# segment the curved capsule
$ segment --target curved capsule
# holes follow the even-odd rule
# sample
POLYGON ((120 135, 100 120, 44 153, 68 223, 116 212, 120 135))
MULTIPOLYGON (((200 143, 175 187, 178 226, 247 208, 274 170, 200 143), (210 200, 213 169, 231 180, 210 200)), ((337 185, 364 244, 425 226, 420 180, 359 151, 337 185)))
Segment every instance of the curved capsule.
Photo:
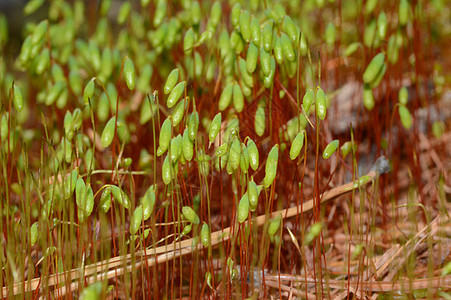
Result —
POLYGON ((179 70, 177 67, 175 70, 174 68, 168 76, 166 82, 164 86, 164 92, 165 94, 169 94, 172 90, 176 84, 178 80, 179 76, 179 70))
POLYGON ((237 212, 237 219, 239 223, 241 223, 245 222, 248 217, 249 213, 249 202, 248 195, 249 194, 245 193, 240 200, 238 205, 237 212))
POLYGON ((255 211, 258 205, 258 198, 259 194, 257 185, 256 184, 253 180, 253 179, 248 182, 248 187, 247 192, 248 196, 249 206, 250 211, 255 211))
POLYGON ((167 185, 171 182, 172 178, 172 170, 171 165, 169 159, 169 155, 167 155, 164 160, 163 162, 162 169, 162 176, 163 182, 167 185))
POLYGON ((363 80, 365 83, 369 83, 376 79, 378 73, 382 70, 384 63, 385 58, 385 54, 383 53, 379 53, 373 58, 367 67, 364 73, 363 74, 363 80))
POLYGON ((115 126, 116 122, 116 117, 112 117, 108 122, 105 127, 102 133, 101 138, 101 143, 104 148, 108 147, 112 142, 114 137, 115 126))
POLYGON ((349 154, 351 150, 352 144, 350 141, 345 142, 340 148, 341 152, 341 153, 344 159, 348 154, 349 154))
POLYGON ((157 0, 156 7, 153 22, 154 27, 159 27, 162 23, 166 15, 167 5, 167 1, 161 0, 159 0, 158 2, 157 0))
POLYGON ((327 25, 325 32, 325 40, 328 45, 332 45, 335 43, 336 37, 336 30, 334 24, 331 22, 330 21, 327 25))
POLYGON ((268 188, 273 182, 276 176, 278 163, 278 155, 279 145, 277 144, 275 145, 274 145, 269 153, 266 163, 265 170, 265 176, 263 182, 265 188, 268 188))
POLYGON ((135 72, 133 62, 127 57, 125 58, 124 69, 124 75, 126 84, 129 89, 129 90, 133 90, 135 87, 135 72))
POLYGON ((89 99, 91 99, 94 93, 94 78, 92 78, 87 84, 85 87, 83 94, 83 99, 85 104, 87 104, 89 103, 89 99))
POLYGON ((251 38, 250 19, 250 14, 248 10, 243 10, 240 15, 239 24, 241 34, 244 40, 248 43, 250 42, 251 38))
POLYGON ((200 222, 200 220, 198 216, 192 208, 188 206, 184 206, 182 209, 182 213, 185 218, 190 222, 194 224, 199 224, 200 222))
POLYGON ((214 28, 215 27, 220 23, 222 11, 221 4, 219 1, 215 1, 212 6, 211 9, 210 16, 210 20, 214 28))
POLYGON ((112 185, 111 188, 111 192, 113 195, 114 199, 120 203, 124 208, 129 209, 131 204, 128 196, 123 190, 118 187, 114 185, 112 185))
POLYGON ((299 46, 300 53, 302 56, 306 56, 308 52, 308 49, 307 40, 305 36, 304 32, 301 33, 301 38, 299 46))
POLYGON ((188 127, 188 131, 189 137, 193 142, 196 139, 198 130, 199 121, 199 117, 197 111, 194 111, 190 116, 188 127))
POLYGON ((85 181, 80 177, 77 179, 75 191, 76 195, 76 201, 77 207, 84 207, 84 206, 86 199, 86 193, 87 191, 85 181))
POLYGON ((22 94, 20 88, 14 84, 14 91, 13 104, 16 110, 17 111, 19 112, 23 110, 24 103, 22 94))
POLYGON ((403 127, 407 129, 410 129, 412 125, 412 117, 409 111, 406 106, 401 104, 398 108, 399 114, 403 127))
POLYGON ((380 71, 377 75, 375 79, 369 83, 370 88, 374 88, 378 86, 382 80, 386 72, 387 68, 387 64, 384 62, 384 63, 381 70, 380 71))
POLYGON ((259 154, 258 149, 254 141, 249 138, 247 142, 247 146, 249 155, 249 162, 251 167, 254 171, 258 169, 259 163, 259 154))
POLYGON ((203 246, 207 248, 211 246, 211 235, 209 225, 204 222, 201 229, 200 234, 200 239, 203 246))
POLYGON ((211 123, 209 131, 209 140, 210 144, 214 142, 218 134, 221 127, 222 116, 221 113, 218 113, 214 118, 211 123))
POLYGON ((240 58, 239 61, 239 67, 241 75, 241 79, 247 86, 252 87, 253 87, 254 83, 253 82, 253 76, 247 71, 246 62, 244 59, 240 58))
POLYGON ((178 83, 172 90, 169 95, 167 100, 167 104, 168 108, 170 108, 174 106, 178 101, 180 98, 182 94, 185 89, 185 81, 178 83))
POLYGON ((171 138, 172 132, 171 134, 172 129, 172 125, 171 121, 168 117, 163 123, 160 130, 159 145, 159 150, 157 154, 159 156, 165 152, 168 149, 171 138))
POLYGON ((190 162, 193 157, 194 152, 193 148, 194 146, 192 141, 189 137, 188 129, 185 129, 182 139, 182 150, 184 158, 190 162))
POLYGON ((233 89, 233 103, 235 108, 238 113, 242 112, 242 111, 244 107, 244 98, 240 85, 237 83, 235 83, 233 89))
POLYGON ((374 18, 367 24, 366 24, 364 32, 363 41, 364 45, 368 47, 371 47, 374 43, 376 39, 376 34, 377 26, 376 21, 374 18))
POLYGON ((363 94, 363 103, 365 107, 368 111, 372 111, 375 105, 375 102, 373 92, 371 88, 370 88, 368 84, 366 84, 364 85, 363 94))
POLYGON ((200 22, 201 16, 201 12, 200 5, 198 1, 193 1, 191 4, 191 18, 193 22, 193 24, 198 25, 200 22))
POLYGON ((252 42, 249 45, 246 60, 246 68, 249 73, 253 73, 255 70, 257 65, 258 57, 258 49, 256 45, 252 42))
POLYGON ((227 148, 228 150, 228 145, 229 144, 225 143, 223 144, 216 149, 215 152, 216 157, 221 157, 227 154, 228 153, 227 148))
POLYGON ((141 226, 143 217, 143 209, 141 205, 139 205, 135 210, 132 216, 130 221, 130 225, 129 229, 131 234, 133 235, 136 234, 141 226))
POLYGON ((326 104, 326 97, 324 91, 320 88, 318 88, 316 95, 316 115, 322 120, 324 120, 326 116, 326 109, 327 111, 326 104))
POLYGON ((276 67, 276 62, 274 58, 274 57, 271 56, 270 60, 271 64, 271 70, 269 76, 265 76, 263 82, 264 86, 269 89, 272 85, 273 84, 276 67))
POLYGON ((221 111, 225 110, 230 104, 232 100, 233 87, 234 87, 233 83, 229 83, 224 89, 220 97, 218 104, 218 109, 221 111))
POLYGON ((290 154, 290 159, 293 160, 298 157, 299 154, 302 149, 304 141, 304 132, 299 132, 301 133, 298 133, 293 141, 291 146, 289 156, 290 154))
POLYGON ((335 141, 330 142, 326 147, 323 152, 323 155, 322 155, 324 159, 328 159, 335 152, 339 145, 339 141, 337 140, 333 140, 335 141))

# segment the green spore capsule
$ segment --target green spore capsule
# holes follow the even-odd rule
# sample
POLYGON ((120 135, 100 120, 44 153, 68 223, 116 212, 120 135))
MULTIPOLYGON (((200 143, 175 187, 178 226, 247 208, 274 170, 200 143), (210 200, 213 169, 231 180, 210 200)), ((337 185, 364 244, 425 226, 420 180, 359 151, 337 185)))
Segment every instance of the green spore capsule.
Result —
POLYGON ((184 99, 178 103, 174 109, 172 115, 173 127, 175 127, 182 121, 186 107, 186 103, 187 101, 188 100, 184 99))
POLYGON ((246 66, 246 62, 244 59, 240 58, 239 61, 239 67, 241 75, 241 79, 247 86, 252 87, 253 87, 254 83, 253 82, 253 76, 247 70, 246 66))
POLYGON ((167 185, 171 182, 172 178, 172 174, 171 165, 169 160, 169 156, 170 155, 166 156, 163 162, 162 169, 162 176, 163 182, 167 185))
POLYGON ((311 105, 312 104, 314 100, 314 96, 313 89, 310 88, 305 94, 303 98, 303 108, 306 114, 308 115, 311 105))
POLYGON ((192 161, 191 160, 193 157, 194 152, 193 147, 194 147, 193 142, 189 137, 188 129, 189 128, 185 129, 182 138, 182 150, 184 158, 188 161, 192 161))
POLYGON ((170 108, 174 106, 178 101, 180 98, 182 94, 185 89, 185 81, 181 82, 174 87, 170 93, 167 100, 167 104, 168 108, 170 108))
POLYGON ((290 159, 293 160, 299 156, 300 152, 302 149, 304 141, 304 132, 299 132, 301 133, 298 133, 293 141, 291 146, 289 156, 290 154, 290 159))
POLYGON ((216 157, 221 157, 227 154, 228 153, 227 149, 228 151, 228 144, 224 143, 226 144, 223 144, 216 149, 215 152, 216 157))
POLYGON ((404 128, 409 129, 412 127, 412 117, 409 111, 405 105, 400 104, 398 108, 399 114, 401 121, 402 124, 404 128))
POLYGON ((126 22, 130 14, 131 10, 131 6, 130 2, 124 2, 121 6, 118 13, 117 20, 118 24, 122 25, 123 24, 126 22))
POLYGON ((189 28, 185 34, 183 46, 184 51, 185 55, 190 55, 192 52, 193 47, 194 43, 194 32, 192 28, 189 28))
POLYGON ((99 208, 105 213, 107 213, 111 206, 111 188, 110 186, 106 186, 102 192, 99 203, 99 208))
POLYGON ((367 84, 364 85, 363 94, 363 103, 365 107, 368 111, 372 111, 375 105, 375 102, 373 92, 369 85, 367 84))
POLYGON ((257 135, 261 137, 264 134, 265 130, 266 123, 265 118, 265 112, 263 107, 261 106, 259 106, 256 111, 254 121, 255 131, 257 135))
POLYGON ((271 88, 272 84, 273 84, 276 67, 276 62, 274 58, 274 57, 271 56, 270 60, 271 66, 271 70, 269 75, 264 77, 263 81, 264 87, 268 89, 271 88))
POLYGON ((269 53, 272 49, 273 45, 273 31, 272 24, 267 23, 263 28, 262 33, 262 35, 263 47, 265 51, 269 53))
POLYGON ((369 83, 376 79, 376 78, 383 67, 385 58, 385 54, 383 53, 379 53, 372 59, 365 71, 363 75, 363 80, 365 83, 369 83))
POLYGON ((143 209, 141 205, 139 205, 135 210, 132 216, 130 221, 130 225, 129 229, 131 234, 133 235, 136 234, 141 226, 143 217, 143 209))
POLYGON ((146 220, 150 218, 154 210, 155 202, 156 201, 155 186, 153 185, 149 187, 144 195, 141 199, 141 203, 143 210, 143 216, 144 220, 146 220))
POLYGON ((115 125, 116 121, 116 117, 112 117, 108 122, 105 127, 102 133, 101 138, 101 143, 104 148, 107 148, 112 142, 114 137, 115 125))
POLYGON ((250 26, 252 41, 256 46, 260 45, 261 41, 261 30, 260 25, 258 19, 253 17, 251 21, 250 26))
POLYGON ((199 117, 197 111, 194 111, 190 116, 189 120, 188 129, 189 138, 194 142, 197 136, 199 121, 199 117))
POLYGON ((44 36, 47 31, 48 26, 48 22, 47 20, 43 20, 36 26, 32 35, 32 44, 35 45, 40 43, 44 36))
POLYGON ((263 182, 264 187, 267 188, 272 184, 275 178, 277 173, 278 159, 278 155, 279 145, 277 144, 275 145, 274 145, 269 153, 266 163, 265 168, 265 176, 263 182))
POLYGON ((237 219, 239 223, 242 223, 246 221, 248 217, 249 213, 249 202, 248 195, 246 192, 241 198, 238 205, 237 212, 237 219))
POLYGON ((398 15, 399 25, 404 26, 407 24, 409 15, 409 4, 408 0, 400 0, 399 4, 398 15))
POLYGON ((319 87, 316 94, 316 114, 319 119, 324 120, 326 116, 326 109, 327 111, 326 104, 326 97, 324 91, 319 87))
POLYGON ((24 104, 23 97, 20 88, 16 85, 14 83, 13 104, 14 106, 16 111, 20 112, 23 110, 24 104))
POLYGON ((268 228, 268 232, 269 236, 274 236, 278 230, 280 226, 281 222, 281 216, 280 214, 272 220, 271 221, 269 224, 268 228))
POLYGON ((306 37, 304 32, 301 33, 301 38, 299 46, 300 53, 302 56, 306 56, 308 52, 307 38, 306 37))
POLYGON ((249 165, 249 155, 248 150, 245 144, 243 142, 241 146, 242 148, 242 149, 240 157, 240 167, 243 173, 248 173, 249 165))
POLYGON ((129 209, 131 205, 130 200, 128 196, 123 190, 118 187, 114 185, 111 185, 111 193, 113 194, 113 198, 121 204, 124 208, 129 209))
POLYGON ((340 148, 341 152, 341 153, 344 159, 348 154, 349 154, 351 150, 352 144, 350 141, 345 142, 340 148))
POLYGON ((378 36, 381 40, 385 39, 386 34, 387 30, 387 23, 388 23, 386 15, 384 11, 383 11, 379 14, 377 22, 377 30, 378 36))
POLYGON ((259 154, 258 149, 254 141, 249 138, 247 142, 247 146, 249 154, 249 162, 251 167, 254 171, 258 169, 259 163, 259 154))
POLYGON ((387 65, 384 61, 384 63, 381 70, 380 71, 377 75, 375 79, 369 83, 370 88, 374 89, 375 88, 379 85, 383 78, 386 72, 387 68, 387 65))
POLYGON ((334 140, 328 144, 324 150, 322 155, 324 159, 326 159, 330 158, 332 154, 336 151, 339 145, 339 141, 338 140, 334 140))
POLYGON ((354 43, 349 44, 346 48, 344 52, 344 55, 348 57, 349 56, 356 52, 361 45, 362 44, 358 42, 354 42, 354 43))
POLYGON ((215 1, 211 7, 210 20, 214 28, 215 27, 220 23, 222 12, 221 4, 219 1, 215 1))
POLYGON ((182 153, 182 136, 179 134, 171 140, 170 144, 171 160, 173 164, 177 161, 182 153))
POLYGON ((375 19, 374 18, 367 24, 366 24, 364 32, 363 43, 365 46, 370 47, 374 44, 376 36, 377 24, 375 19))
POLYGON ((251 38, 250 19, 250 14, 248 10, 242 10, 240 14, 239 26, 241 34, 244 40, 248 43, 250 42, 251 38))
POLYGON ((170 118, 167 118, 163 123, 160 130, 159 147, 157 151, 157 155, 160 156, 168 149, 172 134, 172 124, 170 118))
POLYGON ((276 36, 276 38, 274 46, 274 56, 278 64, 281 65, 283 64, 283 58, 284 58, 282 46, 281 39, 280 37, 276 36))
POLYGON ((224 89, 219 99, 218 105, 218 109, 221 111, 225 110, 230 104, 232 100, 233 89, 234 85, 233 83, 229 83, 224 89))
POLYGON ((249 207, 250 211, 255 211, 258 205, 258 199, 259 193, 258 188, 256 184, 253 179, 248 182, 248 187, 247 192, 249 203, 249 207))
POLYGON ((258 49, 256 45, 252 42, 249 45, 246 60, 246 68, 249 73, 253 73, 255 70, 257 65, 258 57, 258 49))
POLYGON ((280 39, 284 56, 285 57, 290 61, 295 61, 296 57, 290 38, 284 33, 283 32, 280 39))
POLYGON ((168 76, 166 82, 164 86, 164 92, 165 94, 169 94, 172 90, 176 84, 178 80, 179 76, 179 69, 177 68, 173 70, 172 70, 170 74, 168 76))
POLYGON ((286 15, 285 16, 283 22, 283 29, 285 33, 286 33, 293 43, 296 43, 298 38, 298 30, 294 22, 290 16, 286 15))
POLYGON ((135 72, 133 62, 127 57, 125 58, 124 67, 124 75, 126 84, 129 89, 129 90, 133 90, 135 87, 135 72))
POLYGON ((209 225, 204 222, 201 229, 200 234, 200 239, 203 246, 207 248, 211 246, 211 235, 209 225))
POLYGON ((168 4, 166 0, 158 0, 156 6, 153 22, 154 27, 159 27, 162 23, 166 15, 167 8, 168 4))
POLYGON ((238 169, 240 163, 241 153, 241 145, 240 140, 236 139, 232 142, 232 146, 230 147, 228 160, 227 165, 227 170, 229 174, 233 173, 237 168, 238 169))
POLYGON ((407 105, 408 99, 408 92, 407 87, 404 86, 399 90, 398 95, 398 100, 400 104, 407 105))
POLYGON ((269 76, 271 72, 271 58, 270 54, 263 49, 261 49, 260 54, 260 59, 261 69, 264 75, 265 76, 269 76))
POLYGON ((200 220, 198 216, 192 208, 188 206, 184 206, 182 209, 182 213, 185 218, 190 222, 194 224, 199 224, 200 222, 200 220))
POLYGON ((34 222, 30 228, 30 242, 31 246, 34 246, 36 243, 38 239, 38 223, 36 222, 34 222))
POLYGON ((244 98, 243 93, 239 84, 237 83, 235 83, 233 89, 233 103, 235 108, 238 113, 242 112, 242 111, 244 107, 244 98))
POLYGON ((86 105, 89 104, 89 99, 92 99, 92 97, 94 93, 95 84, 94 83, 95 78, 92 78, 87 84, 85 87, 83 94, 83 98, 84 102, 86 105))
POLYGON ((230 15, 232 25, 236 30, 240 25, 241 5, 239 2, 236 2, 232 8, 230 15))
POLYGON ((220 113, 218 113, 214 118, 211 123, 209 131, 209 141, 210 145, 214 142, 219 132, 221 125, 222 118, 222 114, 220 113))

